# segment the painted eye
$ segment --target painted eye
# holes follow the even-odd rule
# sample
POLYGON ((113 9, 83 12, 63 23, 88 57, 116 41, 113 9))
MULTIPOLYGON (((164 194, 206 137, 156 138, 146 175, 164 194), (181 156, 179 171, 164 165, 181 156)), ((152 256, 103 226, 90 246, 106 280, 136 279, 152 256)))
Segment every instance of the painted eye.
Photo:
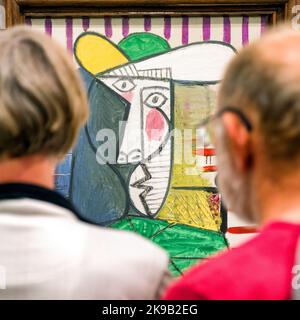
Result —
POLYGON ((167 101, 167 97, 164 94, 160 93, 152 93, 144 100, 144 104, 149 107, 152 108, 159 108, 163 106, 166 102, 167 101))
POLYGON ((121 92, 127 92, 133 90, 135 87, 136 86, 132 80, 128 79, 122 79, 118 80, 114 83, 113 84, 114 87, 121 92))

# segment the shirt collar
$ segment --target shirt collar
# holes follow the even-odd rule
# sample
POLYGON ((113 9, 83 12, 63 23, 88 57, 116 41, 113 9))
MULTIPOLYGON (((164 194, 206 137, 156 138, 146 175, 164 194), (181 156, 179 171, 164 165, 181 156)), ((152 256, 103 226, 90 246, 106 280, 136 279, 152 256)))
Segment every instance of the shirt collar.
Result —
POLYGON ((42 201, 50 203, 66 209, 75 215, 79 220, 90 223, 83 215, 79 213, 72 203, 57 192, 53 190, 45 188, 41 186, 29 184, 15 183, 8 183, 6 184, 0 184, 0 201, 7 200, 12 200, 28 198, 42 201))

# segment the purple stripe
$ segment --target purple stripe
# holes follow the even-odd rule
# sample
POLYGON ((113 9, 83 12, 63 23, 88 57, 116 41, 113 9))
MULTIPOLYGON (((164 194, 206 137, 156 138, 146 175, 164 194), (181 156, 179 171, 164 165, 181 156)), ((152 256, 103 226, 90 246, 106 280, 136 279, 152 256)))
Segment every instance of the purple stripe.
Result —
POLYGON ((211 32, 211 24, 210 17, 203 17, 203 40, 205 41, 210 40, 211 32))
POLYGON ((90 25, 90 19, 87 17, 83 17, 82 20, 82 25, 83 29, 85 32, 89 29, 90 25))
POLYGON ((229 43, 231 42, 231 26, 230 17, 228 16, 224 16, 223 21, 223 41, 229 43))
POLYGON ((73 49, 73 19, 71 17, 67 17, 69 18, 66 18, 66 34, 67 44, 67 48, 71 53, 73 49))
POLYGON ((25 24, 28 26, 32 26, 32 21, 30 17, 25 17, 25 24))
POLYGON ((122 33, 123 37, 124 37, 128 36, 129 32, 129 17, 123 17, 122 20, 122 33))
POLYGON ((248 44, 249 40, 249 17, 247 16, 243 16, 242 25, 242 44, 244 45, 248 44))
POLYGON ((51 18, 47 17, 46 16, 44 25, 45 27, 45 31, 48 35, 52 36, 52 22, 51 18))
POLYGON ((188 16, 184 16, 182 19, 182 43, 183 45, 188 44, 189 40, 189 20, 188 16))
POLYGON ((112 22, 110 17, 105 17, 104 19, 105 31, 105 35, 109 38, 111 38, 113 34, 112 29, 112 22))
POLYGON ((145 16, 144 19, 144 30, 147 31, 147 32, 151 30, 151 17, 149 16, 145 16))
POLYGON ((268 17, 266 15, 262 15, 264 16, 261 16, 261 34, 264 33, 267 27, 268 23, 268 17))
POLYGON ((168 40, 170 39, 171 35, 171 17, 167 16, 164 19, 164 37, 168 40))

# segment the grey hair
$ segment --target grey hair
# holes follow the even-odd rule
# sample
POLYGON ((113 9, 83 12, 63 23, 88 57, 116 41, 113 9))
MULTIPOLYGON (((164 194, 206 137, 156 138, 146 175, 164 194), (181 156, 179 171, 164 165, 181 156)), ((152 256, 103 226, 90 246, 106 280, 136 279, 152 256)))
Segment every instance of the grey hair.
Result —
POLYGON ((263 52, 271 44, 286 54, 294 51, 300 49, 300 34, 294 31, 284 28, 269 33, 261 40, 243 49, 232 61, 228 67, 220 87, 219 104, 219 108, 231 105, 241 110, 247 115, 255 114, 258 119, 257 125, 262 135, 266 154, 273 161, 299 160, 300 154, 300 64, 294 67, 285 59, 280 57, 276 59, 275 54, 263 52), (282 44, 289 36, 291 40, 282 44))

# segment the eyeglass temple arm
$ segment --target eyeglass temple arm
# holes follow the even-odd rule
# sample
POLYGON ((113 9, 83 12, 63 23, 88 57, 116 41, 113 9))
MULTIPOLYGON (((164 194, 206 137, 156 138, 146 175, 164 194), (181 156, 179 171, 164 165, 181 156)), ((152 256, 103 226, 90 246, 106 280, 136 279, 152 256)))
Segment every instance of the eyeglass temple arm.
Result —
POLYGON ((214 115, 211 116, 207 118, 202 122, 200 126, 204 126, 208 124, 211 121, 221 116, 225 113, 228 112, 236 114, 240 119, 242 121, 246 128, 249 132, 253 130, 253 127, 251 123, 248 119, 244 114, 243 112, 234 107, 224 107, 214 115))

